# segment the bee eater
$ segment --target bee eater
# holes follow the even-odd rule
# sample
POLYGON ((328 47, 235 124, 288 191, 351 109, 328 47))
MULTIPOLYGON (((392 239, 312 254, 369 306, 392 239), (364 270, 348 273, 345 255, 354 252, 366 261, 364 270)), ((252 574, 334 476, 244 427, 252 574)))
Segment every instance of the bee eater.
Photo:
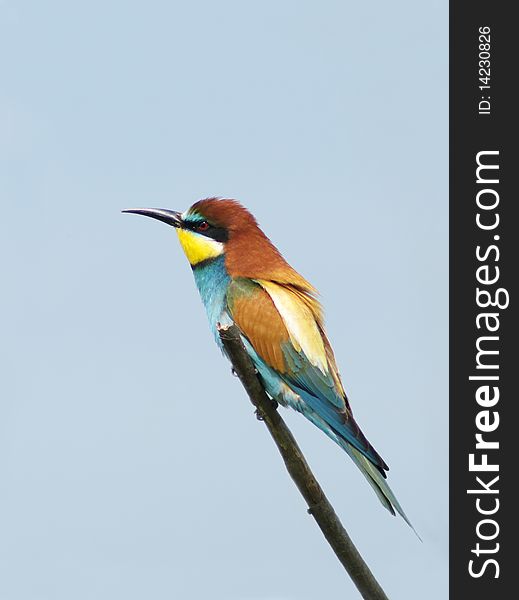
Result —
POLYGON ((154 218, 174 227, 184 252, 190 264, 217 344, 224 353, 217 326, 236 324, 241 333, 242 340, 265 390, 272 399, 301 413, 348 453, 371 485, 383 505, 395 516, 395 510, 412 526, 386 481, 387 465, 362 432, 355 420, 339 374, 332 348, 325 333, 322 308, 317 298, 317 290, 303 277, 291 267, 261 229, 253 215, 236 200, 209 198, 197 202, 183 213, 159 208, 128 209, 124 211, 154 218))

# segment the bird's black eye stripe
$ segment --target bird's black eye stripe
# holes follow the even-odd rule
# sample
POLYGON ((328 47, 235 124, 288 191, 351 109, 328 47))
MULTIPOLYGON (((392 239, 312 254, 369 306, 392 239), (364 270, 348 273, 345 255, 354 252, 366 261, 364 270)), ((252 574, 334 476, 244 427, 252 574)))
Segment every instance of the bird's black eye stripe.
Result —
POLYGON ((226 242, 228 239, 228 233, 224 228, 218 227, 212 225, 207 221, 184 221, 183 225, 185 228, 220 242, 226 242))

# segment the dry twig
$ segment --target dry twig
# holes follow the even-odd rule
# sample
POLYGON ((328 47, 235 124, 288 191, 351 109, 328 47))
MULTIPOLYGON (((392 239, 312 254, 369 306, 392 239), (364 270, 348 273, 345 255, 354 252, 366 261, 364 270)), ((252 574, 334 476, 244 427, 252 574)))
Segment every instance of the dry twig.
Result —
POLYGON ((292 434, 276 409, 275 405, 265 392, 258 378, 252 362, 245 349, 238 328, 233 325, 229 327, 219 327, 219 334, 227 354, 231 361, 235 372, 241 381, 252 403, 256 407, 258 416, 266 425, 279 450, 290 475, 308 504, 308 512, 313 516, 328 542, 355 584, 363 598, 370 600, 388 600, 387 596, 376 580, 343 526, 307 463, 292 434))

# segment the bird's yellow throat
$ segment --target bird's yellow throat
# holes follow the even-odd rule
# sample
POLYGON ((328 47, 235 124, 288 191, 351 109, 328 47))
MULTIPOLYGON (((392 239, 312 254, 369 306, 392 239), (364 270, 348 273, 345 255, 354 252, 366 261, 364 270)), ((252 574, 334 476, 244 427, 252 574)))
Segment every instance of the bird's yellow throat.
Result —
POLYGON ((215 240, 185 229, 177 228, 176 230, 180 243, 189 262, 193 266, 205 260, 217 257, 223 253, 224 249, 224 244, 215 240))

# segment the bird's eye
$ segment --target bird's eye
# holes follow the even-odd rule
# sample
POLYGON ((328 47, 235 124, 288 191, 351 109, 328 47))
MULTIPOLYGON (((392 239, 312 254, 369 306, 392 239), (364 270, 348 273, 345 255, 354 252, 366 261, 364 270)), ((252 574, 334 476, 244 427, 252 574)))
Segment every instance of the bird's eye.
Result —
POLYGON ((209 223, 206 221, 202 221, 201 223, 197 225, 197 231, 202 232, 204 232, 208 230, 209 228, 209 223))

